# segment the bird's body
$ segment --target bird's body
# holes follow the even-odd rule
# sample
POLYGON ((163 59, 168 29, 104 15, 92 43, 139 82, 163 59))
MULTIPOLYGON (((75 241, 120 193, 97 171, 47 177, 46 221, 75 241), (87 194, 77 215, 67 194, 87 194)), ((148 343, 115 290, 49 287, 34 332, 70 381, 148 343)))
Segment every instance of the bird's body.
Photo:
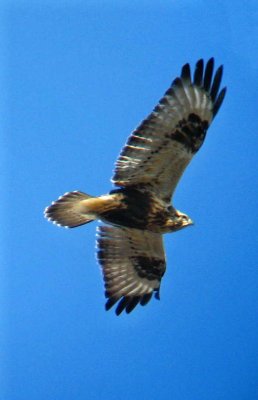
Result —
POLYGON ((155 193, 135 187, 112 190, 108 196, 104 196, 109 207, 105 207, 109 210, 100 212, 98 216, 102 221, 113 225, 144 230, 162 234, 172 232, 182 228, 185 226, 184 221, 187 225, 192 223, 191 222, 190 218, 176 210, 169 204, 160 199, 155 193))
POLYGON ((93 197, 78 191, 66 193, 45 210, 46 217, 60 226, 75 227, 99 219, 108 225, 98 227, 98 259, 103 271, 107 298, 106 309, 110 308, 119 301, 116 311, 118 315, 124 310, 129 313, 139 303, 143 306, 151 299, 153 291, 158 299, 161 279, 165 271, 166 266, 162 235, 179 230, 192 224, 191 218, 175 209, 171 203, 172 196, 183 172, 204 141, 209 126, 220 107, 224 98, 226 89, 219 90, 222 74, 222 67, 218 68, 213 78, 214 60, 210 58, 205 67, 202 59, 198 61, 192 79, 188 63, 182 69, 181 77, 174 80, 171 86, 154 110, 130 136, 117 161, 112 181, 118 188, 103 196, 93 197))

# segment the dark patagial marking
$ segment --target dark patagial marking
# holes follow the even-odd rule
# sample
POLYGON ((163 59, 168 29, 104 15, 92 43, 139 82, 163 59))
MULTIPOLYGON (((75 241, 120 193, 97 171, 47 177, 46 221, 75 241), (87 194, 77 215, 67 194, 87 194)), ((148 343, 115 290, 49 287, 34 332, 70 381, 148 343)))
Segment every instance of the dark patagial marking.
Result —
POLYGON ((133 257, 133 264, 136 271, 139 276, 139 277, 144 278, 150 280, 157 280, 158 278, 159 282, 164 274, 164 260, 155 258, 151 258, 143 256, 139 256, 137 257, 133 257))
POLYGON ((187 119, 182 119, 177 125, 174 131, 171 133, 170 138, 179 142, 185 145, 189 151, 193 153, 197 152, 201 146, 205 138, 208 127, 209 126, 208 121, 202 121, 198 115, 191 113, 187 119))

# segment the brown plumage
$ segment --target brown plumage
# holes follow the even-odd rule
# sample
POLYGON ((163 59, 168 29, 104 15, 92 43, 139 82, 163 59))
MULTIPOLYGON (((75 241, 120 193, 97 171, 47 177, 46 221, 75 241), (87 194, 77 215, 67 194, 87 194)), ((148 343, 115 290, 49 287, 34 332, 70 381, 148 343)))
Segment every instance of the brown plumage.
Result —
POLYGON ((179 230, 192 224, 191 218, 175 209, 170 203, 176 187, 185 169, 204 141, 207 130, 222 104, 227 88, 220 89, 223 69, 221 65, 213 75, 214 61, 212 57, 205 66, 203 60, 198 60, 192 78, 189 63, 183 66, 181 76, 175 79, 170 87, 153 111, 130 136, 117 161, 112 181, 118 188, 103 196, 93 197, 79 191, 67 193, 45 209, 45 216, 56 224, 72 228, 99 219, 110 226, 100 226, 97 231, 98 260, 102 268, 106 291, 105 294, 108 299, 106 305, 107 310, 118 302, 116 310, 117 316, 124 310, 129 314, 137 304, 145 305, 155 292, 155 297, 159 298, 160 281, 165 271, 166 265, 162 234, 179 230))

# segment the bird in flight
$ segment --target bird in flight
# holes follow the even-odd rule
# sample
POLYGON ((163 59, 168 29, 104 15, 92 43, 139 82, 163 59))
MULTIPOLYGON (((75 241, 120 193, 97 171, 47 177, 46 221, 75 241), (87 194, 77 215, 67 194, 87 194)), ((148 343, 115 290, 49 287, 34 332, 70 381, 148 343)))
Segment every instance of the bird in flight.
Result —
POLYGON ((111 181, 117 187, 107 194, 95 197, 79 191, 67 192, 45 209, 45 217, 58 225, 71 228, 86 224, 94 220, 99 220, 104 223, 97 228, 97 257, 102 270, 105 285, 106 311, 116 304, 116 315, 124 311, 130 313, 138 304, 145 306, 153 296, 159 300, 160 283, 166 268, 166 261, 163 243, 163 234, 177 231, 193 224, 189 216, 174 208, 171 201, 177 185, 186 167, 203 143, 208 129, 219 109, 225 96, 226 88, 220 89, 223 70, 223 65, 214 72, 214 59, 210 58, 206 64, 201 58, 196 64, 192 75, 189 63, 182 67, 181 75, 174 80, 170 87, 149 116, 131 133, 116 162, 114 174, 111 181))

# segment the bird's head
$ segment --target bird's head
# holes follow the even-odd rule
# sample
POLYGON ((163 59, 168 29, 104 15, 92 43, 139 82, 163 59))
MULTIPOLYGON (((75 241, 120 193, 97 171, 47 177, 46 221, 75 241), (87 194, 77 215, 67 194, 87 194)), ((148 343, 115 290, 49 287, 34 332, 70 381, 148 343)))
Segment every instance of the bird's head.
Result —
POLYGON ((174 209, 172 214, 168 221, 167 226, 168 227, 170 232, 173 232, 184 228, 190 225, 192 225, 194 224, 190 217, 187 215, 179 211, 174 209))
POLYGON ((194 223, 189 216, 177 210, 176 209, 175 216, 175 222, 177 226, 177 230, 184 228, 190 225, 193 225, 194 223))

